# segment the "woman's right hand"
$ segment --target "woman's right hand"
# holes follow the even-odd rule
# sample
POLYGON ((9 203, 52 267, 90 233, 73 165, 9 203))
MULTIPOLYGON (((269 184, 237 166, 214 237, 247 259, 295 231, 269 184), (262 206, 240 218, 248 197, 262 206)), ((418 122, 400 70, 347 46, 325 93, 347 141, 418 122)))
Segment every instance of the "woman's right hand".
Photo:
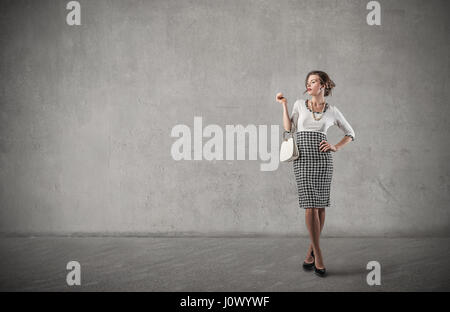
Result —
POLYGON ((287 99, 284 97, 282 93, 277 93, 276 97, 276 101, 282 104, 286 104, 287 103, 287 99))

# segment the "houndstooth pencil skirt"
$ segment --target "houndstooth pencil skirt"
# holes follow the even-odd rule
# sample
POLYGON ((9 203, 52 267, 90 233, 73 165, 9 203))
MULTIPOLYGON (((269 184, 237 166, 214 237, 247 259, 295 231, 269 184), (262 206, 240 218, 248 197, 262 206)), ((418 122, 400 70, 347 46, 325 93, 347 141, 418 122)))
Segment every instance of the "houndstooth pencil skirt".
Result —
POLYGON ((316 131, 299 131, 293 134, 300 152, 300 157, 293 161, 294 172, 297 184, 299 205, 300 208, 324 208, 330 206, 330 190, 333 172, 333 160, 331 149, 325 152, 319 151, 319 145, 322 140, 327 140, 326 134, 316 131))

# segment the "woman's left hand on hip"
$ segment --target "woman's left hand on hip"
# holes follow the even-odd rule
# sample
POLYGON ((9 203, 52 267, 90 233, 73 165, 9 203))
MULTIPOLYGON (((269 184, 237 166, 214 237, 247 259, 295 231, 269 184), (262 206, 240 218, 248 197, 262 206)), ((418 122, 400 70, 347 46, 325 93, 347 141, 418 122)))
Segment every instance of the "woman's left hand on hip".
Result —
POLYGON ((319 150, 323 152, 330 150, 334 152, 338 151, 336 150, 338 149, 334 146, 336 145, 331 144, 324 140, 322 140, 319 145, 319 150))

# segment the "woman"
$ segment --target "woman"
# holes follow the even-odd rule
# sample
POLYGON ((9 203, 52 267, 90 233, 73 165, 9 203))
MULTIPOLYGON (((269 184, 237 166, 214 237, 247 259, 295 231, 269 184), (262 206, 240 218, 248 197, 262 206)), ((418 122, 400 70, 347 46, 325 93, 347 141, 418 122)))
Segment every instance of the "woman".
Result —
POLYGON ((305 81, 306 91, 312 98, 307 100, 299 99, 294 103, 292 115, 289 117, 287 106, 287 99, 283 97, 282 93, 277 93, 276 100, 283 105, 283 123, 286 131, 293 131, 296 142, 300 152, 300 157, 293 162, 298 191, 299 207, 305 209, 305 219, 311 241, 303 267, 305 269, 314 269, 317 275, 322 277, 326 275, 326 271, 319 243, 319 238, 325 221, 325 207, 330 207, 330 189, 333 171, 333 158, 331 152, 336 152, 355 138, 354 130, 337 107, 326 102, 324 97, 331 95, 331 90, 335 87, 335 83, 329 78, 328 74, 322 71, 312 71, 307 74, 305 81), (345 134, 342 140, 334 145, 329 143, 326 136, 327 130, 331 125, 337 125, 345 134))

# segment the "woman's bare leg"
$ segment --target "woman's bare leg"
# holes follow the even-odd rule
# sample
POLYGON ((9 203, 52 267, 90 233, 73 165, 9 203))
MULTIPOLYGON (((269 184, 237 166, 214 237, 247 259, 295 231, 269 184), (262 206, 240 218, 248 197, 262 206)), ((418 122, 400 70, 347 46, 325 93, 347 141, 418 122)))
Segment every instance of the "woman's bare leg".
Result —
POLYGON ((319 210, 324 208, 306 208, 305 211, 305 219, 306 223, 310 236, 312 246, 314 251, 315 259, 315 263, 317 268, 322 269, 324 268, 322 255, 321 253, 319 241, 321 229, 321 225, 319 215, 319 210))
MULTIPOLYGON (((325 216, 325 208, 320 208, 319 210, 318 208, 320 223, 320 233, 321 233, 324 226, 325 216)), ((311 256, 311 252, 313 249, 312 243, 310 243, 309 248, 307 252, 307 256, 305 260, 308 263, 312 263, 313 261, 313 257, 311 256)))

